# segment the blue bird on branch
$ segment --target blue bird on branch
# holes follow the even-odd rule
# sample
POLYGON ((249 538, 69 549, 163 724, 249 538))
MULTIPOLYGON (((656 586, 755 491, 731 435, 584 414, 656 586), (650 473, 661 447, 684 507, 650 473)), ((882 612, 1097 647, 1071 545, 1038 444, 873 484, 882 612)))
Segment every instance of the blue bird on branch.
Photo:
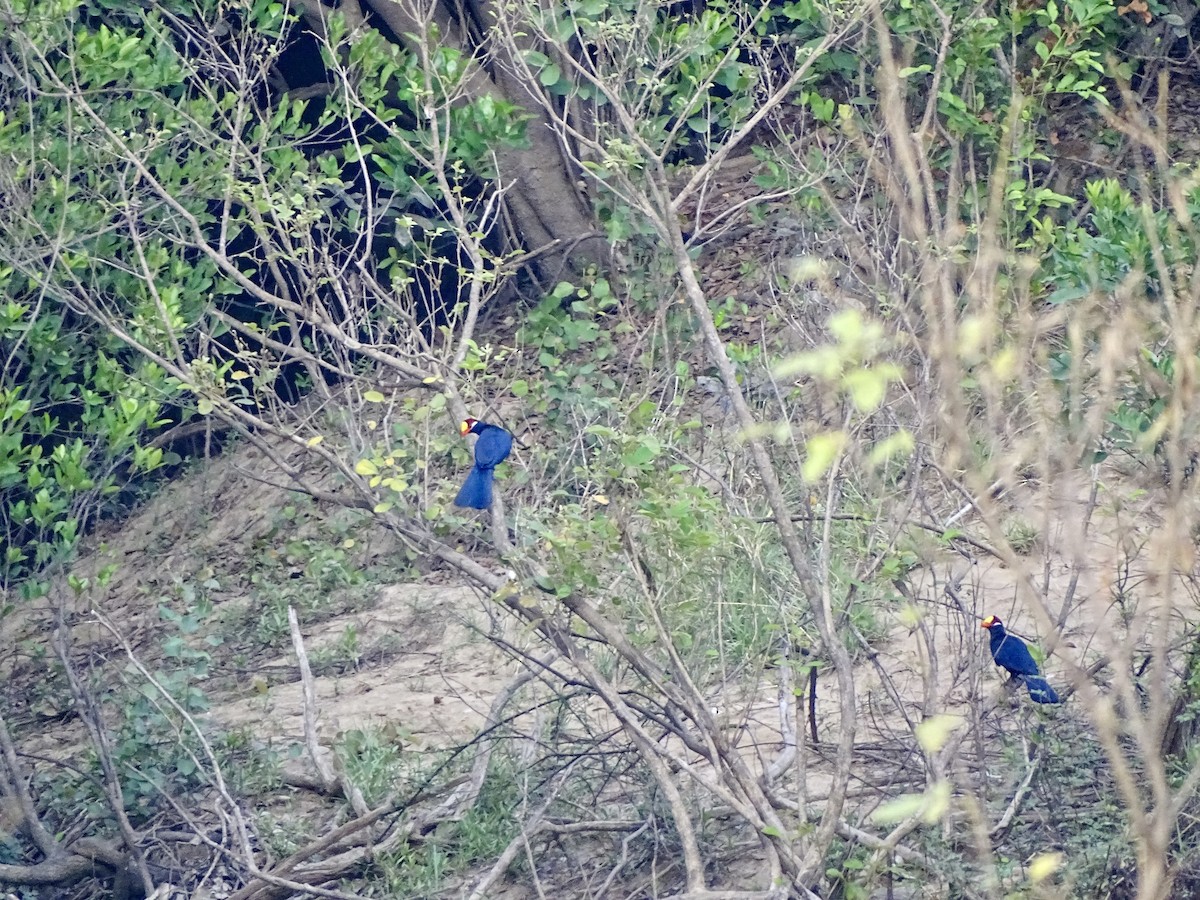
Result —
POLYGON ((1008 671, 1014 680, 1024 683, 1033 702, 1045 704, 1056 704, 1061 702, 1060 697, 1040 673, 1039 667, 1023 640, 1007 633, 1001 619, 990 615, 981 622, 981 627, 989 630, 990 650, 995 663, 1008 671))
POLYGON ((460 424, 460 433, 464 437, 472 433, 478 435, 474 449, 474 465, 454 502, 457 506, 478 509, 487 509, 491 506, 493 489, 494 468, 508 456, 513 444, 513 436, 504 428, 469 417, 460 424))

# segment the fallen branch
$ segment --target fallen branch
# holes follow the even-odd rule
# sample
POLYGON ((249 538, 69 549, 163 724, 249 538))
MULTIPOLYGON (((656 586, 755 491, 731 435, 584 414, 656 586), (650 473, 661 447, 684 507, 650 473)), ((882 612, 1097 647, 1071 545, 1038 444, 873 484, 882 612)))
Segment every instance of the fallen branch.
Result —
POLYGON ((349 778, 344 771, 337 772, 322 752, 319 741, 315 685, 294 606, 288 606, 289 628, 301 675, 303 704, 303 729, 306 748, 326 793, 332 793, 336 786, 350 803, 355 813, 361 817, 371 811, 361 791, 349 778))
POLYGON ((381 841, 354 847, 321 861, 302 866, 302 862, 337 844, 342 840, 411 805, 409 801, 392 802, 350 822, 323 838, 309 844, 270 871, 253 870, 249 884, 231 896, 228 900, 273 900, 298 892, 342 900, 359 900, 358 895, 318 888, 319 884, 339 878, 376 854, 390 851, 403 843, 414 843, 443 822, 461 818, 464 806, 463 799, 472 792, 460 790, 469 784, 469 778, 463 777, 451 783, 456 787, 439 806, 396 827, 381 841))
POLYGON ((63 888, 88 878, 120 872, 128 869, 130 860, 115 844, 95 838, 85 837, 69 845, 56 844, 55 855, 36 864, 29 865, 11 864, 0 864, 0 883, 9 886, 51 886, 63 888))
MULTIPOLYGON (((0 713, 0 758, 3 762, 4 778, 0 779, 0 796, 8 807, 14 807, 20 814, 22 828, 38 848, 50 861, 63 852, 61 846, 45 828, 38 817, 32 797, 28 790, 25 776, 18 760, 15 746, 2 713, 0 713)), ((22 882, 30 884, 43 882, 22 882)))
POLYGON ((25 885, 30 886, 52 886, 65 887, 89 877, 97 875, 97 859, 64 851, 54 857, 34 865, 20 865, 0 864, 0 882, 7 886, 25 885))
POLYGON ((1030 760, 1025 774, 1001 818, 989 832, 989 837, 994 838, 1002 834, 1008 829, 1019 810, 1022 803, 1029 791, 1033 780, 1045 756, 1047 743, 1042 742, 1033 756, 1030 760))
MULTIPOLYGON (((350 895, 315 890, 306 886, 336 879, 375 854, 389 850, 405 842, 414 843, 442 822, 458 819, 475 803, 482 788, 494 742, 488 740, 480 749, 469 774, 453 779, 444 787, 452 792, 438 807, 393 827, 377 839, 366 838, 362 833, 384 818, 402 812, 429 796, 425 794, 385 803, 378 809, 359 814, 357 818, 300 849, 268 871, 252 869, 250 882, 232 896, 229 900, 266 900, 299 891, 330 897, 345 897, 350 895), (358 845, 350 846, 333 856, 314 862, 314 858, 359 835, 358 845)), ((494 699, 480 736, 490 734, 501 723, 504 709, 522 687, 537 676, 537 669, 523 673, 508 684, 494 699)), ((543 666, 549 665, 551 659, 538 662, 543 666)))
MULTIPOLYGON (((306 749, 327 793, 337 784, 337 775, 321 751, 318 732, 315 687, 295 608, 289 604, 287 612, 292 643, 297 656, 302 686, 303 710, 303 731, 306 749)), ((355 808, 356 814, 363 815, 368 811, 355 808)))

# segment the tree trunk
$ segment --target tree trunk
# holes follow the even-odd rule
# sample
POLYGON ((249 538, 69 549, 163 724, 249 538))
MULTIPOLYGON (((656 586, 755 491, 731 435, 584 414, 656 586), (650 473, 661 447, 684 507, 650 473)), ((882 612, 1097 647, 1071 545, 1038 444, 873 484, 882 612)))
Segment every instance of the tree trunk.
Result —
MULTIPOLYGON (((528 147, 495 148, 500 185, 505 191, 505 199, 516 242, 528 253, 536 254, 532 264, 540 281, 553 282, 565 272, 578 271, 605 258, 607 249, 577 184, 578 179, 568 155, 562 152, 558 137, 540 104, 530 102, 525 89, 510 73, 503 42, 487 40, 488 25, 481 24, 482 38, 474 39, 467 20, 487 23, 487 10, 481 5, 433 0, 362 0, 362 4, 342 2, 341 11, 353 25, 357 21, 379 26, 386 35, 413 51, 432 25, 436 26, 438 45, 456 48, 473 61, 472 70, 464 80, 464 99, 470 102, 490 96, 521 107, 531 116, 526 125, 528 147), (489 56, 492 63, 485 68, 479 58, 489 56)), ((334 10, 318 0, 309 0, 303 5, 306 18, 314 25, 334 10)))

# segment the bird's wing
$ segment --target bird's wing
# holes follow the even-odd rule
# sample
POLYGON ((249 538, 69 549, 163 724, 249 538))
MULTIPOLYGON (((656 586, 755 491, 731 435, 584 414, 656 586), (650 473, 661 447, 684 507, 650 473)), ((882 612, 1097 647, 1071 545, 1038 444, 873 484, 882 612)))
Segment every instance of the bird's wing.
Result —
POLYGON ((995 659, 998 664, 1011 671, 1023 675, 1039 675, 1039 669, 1032 655, 1025 644, 1019 639, 1007 635, 995 653, 995 659))
POLYGON ((505 430, 496 426, 489 426, 480 432, 476 443, 474 452, 476 464, 484 468, 493 467, 505 459, 511 450, 512 444, 512 436, 505 430))

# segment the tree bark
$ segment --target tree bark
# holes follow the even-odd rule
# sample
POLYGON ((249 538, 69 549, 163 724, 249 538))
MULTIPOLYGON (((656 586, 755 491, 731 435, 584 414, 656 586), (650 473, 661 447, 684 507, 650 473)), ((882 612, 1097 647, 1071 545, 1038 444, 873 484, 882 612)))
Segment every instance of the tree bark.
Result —
MULTIPOLYGON (((530 254, 540 281, 555 282, 564 272, 579 271, 606 258, 607 248, 578 185, 573 163, 560 145, 558 136, 541 105, 531 102, 520 82, 511 76, 504 41, 473 41, 463 19, 488 20, 486 9, 469 3, 427 2, 420 0, 365 0, 342 13, 352 16, 370 24, 373 17, 386 28, 387 36, 413 51, 434 24, 439 45, 459 50, 472 66, 463 83, 465 101, 473 102, 489 96, 519 106, 531 116, 526 125, 527 147, 493 147, 498 176, 517 241, 530 254), (479 61, 486 54, 492 61, 487 68, 479 61)), ((308 0, 304 5, 305 16, 313 26, 334 10, 317 0, 308 0)))

